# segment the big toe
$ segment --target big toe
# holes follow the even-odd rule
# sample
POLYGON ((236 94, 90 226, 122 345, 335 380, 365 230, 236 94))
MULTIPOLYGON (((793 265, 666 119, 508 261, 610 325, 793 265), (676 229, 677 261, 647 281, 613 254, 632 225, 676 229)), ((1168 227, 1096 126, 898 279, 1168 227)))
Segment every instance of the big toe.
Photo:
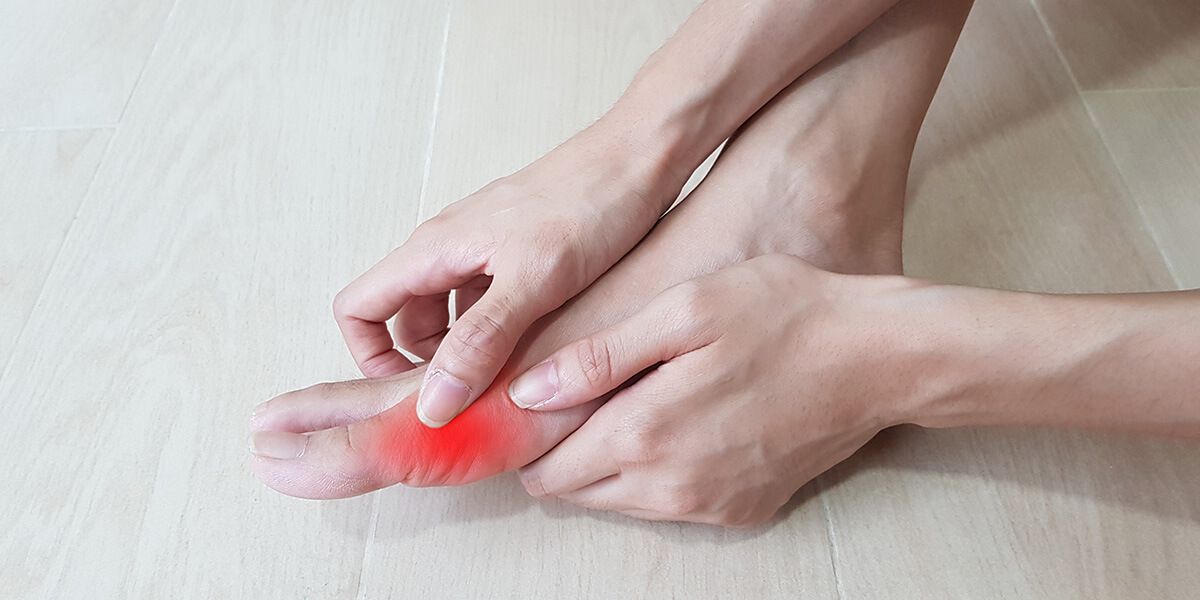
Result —
POLYGON ((369 419, 396 405, 419 388, 424 369, 420 368, 385 378, 323 383, 279 395, 255 407, 250 419, 250 428, 252 432, 277 431, 304 433, 345 425, 369 419))
POLYGON ((595 410, 597 402, 555 413, 533 413, 516 408, 496 385, 452 422, 438 429, 427 428, 415 415, 415 390, 396 401, 400 392, 379 390, 387 381, 373 380, 313 387, 278 398, 280 402, 266 411, 276 428, 261 427, 251 436, 252 472, 269 487, 292 496, 321 499, 350 497, 399 483, 414 486, 451 485, 468 483, 523 466, 538 458, 577 427, 595 410), (331 426, 306 433, 306 425, 331 426), (367 414, 365 420, 351 418, 367 414), (321 405, 337 407, 320 410, 321 405))

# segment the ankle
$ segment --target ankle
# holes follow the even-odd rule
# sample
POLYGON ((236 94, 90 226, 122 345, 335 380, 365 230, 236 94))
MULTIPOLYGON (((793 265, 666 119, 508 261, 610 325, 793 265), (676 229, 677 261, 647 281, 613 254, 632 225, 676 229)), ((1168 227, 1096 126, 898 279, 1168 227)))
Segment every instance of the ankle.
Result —
POLYGON ((777 158, 759 157, 776 163, 765 178, 767 187, 759 194, 753 210, 772 219, 768 233, 758 245, 757 252, 784 252, 798 256, 822 268, 836 272, 862 274, 898 274, 902 272, 901 250, 904 203, 909 153, 884 152, 876 147, 857 147, 841 142, 817 139, 805 148, 793 148, 773 155, 777 158))

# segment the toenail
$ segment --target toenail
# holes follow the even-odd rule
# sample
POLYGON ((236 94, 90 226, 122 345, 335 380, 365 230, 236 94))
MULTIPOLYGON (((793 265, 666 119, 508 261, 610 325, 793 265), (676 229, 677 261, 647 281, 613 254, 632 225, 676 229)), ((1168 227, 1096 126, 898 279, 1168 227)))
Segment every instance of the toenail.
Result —
POLYGON ((271 401, 267 400, 256 405, 251 411, 250 420, 253 425, 264 416, 268 409, 271 401))
POLYGON ((305 435, 287 432, 268 431, 254 433, 250 436, 249 445, 250 452, 258 456, 275 459, 288 460, 299 458, 305 453, 309 437, 305 435))

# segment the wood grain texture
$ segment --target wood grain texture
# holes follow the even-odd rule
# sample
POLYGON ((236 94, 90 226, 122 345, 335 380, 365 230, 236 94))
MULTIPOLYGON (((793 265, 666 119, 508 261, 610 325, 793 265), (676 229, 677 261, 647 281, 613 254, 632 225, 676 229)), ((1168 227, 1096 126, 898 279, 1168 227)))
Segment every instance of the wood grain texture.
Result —
MULTIPOLYGON (((356 376, 329 313, 331 294, 404 239, 419 221, 494 178, 521 167, 599 115, 697 1, 436 0, 324 2, 204 0, 118 0, 109 3, 0 1, 0 127, 66 127, 125 116, 114 130, 0 133, 0 357, 12 357, 0 384, 0 452, 13 467, 0 502, 0 595, 17 598, 839 597, 1102 598, 1193 597, 1200 586, 1200 468, 1194 445, 1065 432, 894 429, 795 498, 776 526, 747 532, 637 521, 529 499, 510 475, 460 489, 391 489, 366 498, 320 503, 282 498, 249 476, 243 438, 250 406, 276 393, 320 380, 356 376)), ((1038 0, 1062 48, 1056 48, 1029 3, 980 0, 921 139, 910 191, 905 264, 910 273, 954 282, 1054 291, 1167 289, 1196 279, 1197 101, 1193 93, 1086 94, 1098 135, 1059 52, 1085 87, 1196 84, 1192 18, 1183 0, 1135 3, 1038 0)))
POLYGON ((1089 93, 1084 96, 1099 130, 1132 196, 1141 209, 1179 284, 1185 288, 1200 288, 1200 130, 1200 90, 1155 91, 1089 93))
MULTIPOLYGON (((841 586, 847 598, 1125 598, 1190 597, 1200 583, 1193 561, 1200 553, 1200 467, 1192 444, 1056 431, 988 430, 931 431, 902 427, 888 431, 822 481, 833 518, 841 586)), ((919 143, 906 230, 906 266, 910 272, 938 279, 1003 287, 1055 291, 1170 289, 1174 285, 1133 203, 1128 199, 1067 73, 1029 5, 980 0, 968 24, 919 143)))
POLYGON ((90 2, 86 0, 0 0, 0 129, 27 127, 69 127, 111 125, 117 122, 160 33, 174 0, 114 0, 106 2, 90 2))
POLYGON ((1147 0, 1135 2, 1124 0, 1034 0, 1050 29, 1057 44, 1083 90, 1200 86, 1200 5, 1193 0, 1147 0))
POLYGON ((1059 292, 1092 292, 1170 289, 1173 285, 1157 249, 1127 195, 1080 98, 1031 7, 1020 4, 998 8, 998 0, 978 1, 922 131, 912 169, 906 227, 906 273, 955 283, 1059 292))
POLYGON ((111 129, 7 133, 0 137, 0 202, 0 374, 8 363, 10 353, 41 291, 43 283, 70 227, 112 134, 111 129))
POLYGON ((618 98, 642 62, 672 33, 700 1, 696 0, 671 0, 663 2, 555 2, 548 0, 523 0, 501 3, 471 0, 455 4, 429 176, 421 210, 423 219, 495 179, 520 169, 598 118, 618 98))
POLYGON ((250 477, 244 439, 251 406, 279 391, 354 373, 330 318, 329 297, 414 225, 414 205, 399 200, 419 191, 446 7, 434 2, 295 3, 284 0, 246 3, 231 1, 182 1, 150 63, 36 309, 0 392, 6 407, 0 451, 19 468, 0 502, 0 580, 10 597, 353 598, 357 592, 371 499, 316 504, 279 496, 250 477))
MULTIPOLYGON (((376 526, 363 573, 363 597, 476 598, 619 598, 782 597, 833 598, 836 594, 821 502, 806 495, 783 522, 766 531, 728 532, 705 527, 642 523, 622 517, 589 512, 558 502, 539 503, 528 496, 511 474, 466 488, 430 490, 395 488, 381 492, 376 526)), ((697 4, 691 0, 667 2, 559 2, 555 0, 523 0, 519 2, 467 2, 454 5, 429 176, 421 214, 424 219, 491 180, 522 167, 599 116, 616 99, 642 62, 697 4)))

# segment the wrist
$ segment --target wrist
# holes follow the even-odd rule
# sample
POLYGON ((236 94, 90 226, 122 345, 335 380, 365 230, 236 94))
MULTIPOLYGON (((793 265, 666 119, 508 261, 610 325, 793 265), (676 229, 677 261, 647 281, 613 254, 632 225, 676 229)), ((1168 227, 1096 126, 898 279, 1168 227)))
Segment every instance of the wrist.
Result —
POLYGON ((569 152, 578 158, 583 153, 582 159, 573 159, 580 164, 600 167, 606 171, 605 178, 630 191, 622 197, 638 210, 645 209, 651 211, 656 220, 673 204, 695 167, 687 168, 675 159, 664 144, 645 131, 640 130, 638 124, 622 116, 615 116, 610 112, 566 142, 563 147, 573 149, 569 152))
POLYGON ((644 165, 658 172, 660 176, 682 187, 689 177, 712 152, 724 141, 724 137, 713 139, 716 133, 707 116, 709 100, 685 101, 656 92, 652 94, 637 94, 632 86, 593 126, 608 132, 611 137, 621 140, 623 147, 644 165))
POLYGON ((970 426, 1093 426, 1101 423, 1110 391, 1096 374, 1097 366, 1113 363, 1112 357, 1136 345, 1136 329, 1112 312, 1120 307, 1106 303, 1105 297, 1038 294, 952 286, 934 286, 934 296, 921 326, 930 330, 924 349, 931 385, 909 407, 907 422, 931 428, 970 426))

